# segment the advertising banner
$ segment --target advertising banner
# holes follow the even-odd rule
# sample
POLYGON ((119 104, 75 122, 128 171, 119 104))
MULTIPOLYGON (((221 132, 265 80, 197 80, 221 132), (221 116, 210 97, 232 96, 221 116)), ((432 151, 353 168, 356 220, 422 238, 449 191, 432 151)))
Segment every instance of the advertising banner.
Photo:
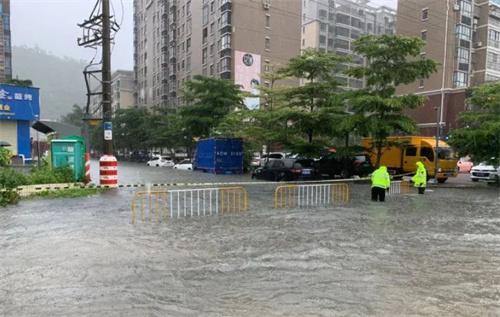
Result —
POLYGON ((23 87, 6 84, 0 84, 0 120, 25 120, 29 121, 34 120, 38 120, 40 116, 39 93, 39 89, 31 87, 23 87))
POLYGON ((250 93, 253 97, 247 97, 243 100, 248 109, 258 109, 260 105, 260 98, 258 97, 259 93, 260 78, 261 66, 261 55, 235 50, 235 72, 234 76, 235 80, 235 84, 241 86, 241 90, 250 93))

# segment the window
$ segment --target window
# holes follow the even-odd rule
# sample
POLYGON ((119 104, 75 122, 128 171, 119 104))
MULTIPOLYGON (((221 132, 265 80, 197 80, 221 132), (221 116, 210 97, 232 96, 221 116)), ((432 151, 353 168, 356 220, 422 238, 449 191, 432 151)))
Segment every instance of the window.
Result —
POLYGON ((231 12, 224 12, 222 15, 222 25, 220 26, 230 25, 231 23, 231 12))
POLYGON ((322 32, 326 32, 327 30, 327 24, 325 23, 320 23, 320 31, 322 32))
POLYGON ((347 28, 337 26, 336 28, 335 26, 335 34, 338 36, 349 37, 349 29, 347 28))
POLYGON ((214 64, 210 65, 209 70, 210 68, 210 75, 213 76, 214 74, 214 65, 212 65, 214 64))
POLYGON ((191 56, 188 56, 186 59, 186 71, 189 71, 187 72, 191 71, 191 56))
POLYGON ((189 16, 191 15, 191 1, 189 1, 191 0, 187 1, 186 6, 186 15, 189 16))
POLYGON ((456 34, 459 39, 468 40, 472 39, 471 38, 471 34, 472 34, 471 28, 465 25, 459 24, 456 28, 456 34))
POLYGON ((432 148, 428 147, 422 147, 420 150, 420 156, 422 157, 426 157, 430 162, 434 161, 434 152, 432 148))
POLYGON ((215 29, 214 26, 215 23, 213 21, 210 25, 210 33, 213 34, 215 29))
POLYGON ((269 37, 266 37, 265 40, 265 49, 270 50, 271 48, 271 41, 269 37))
POLYGON ((468 82, 468 74, 464 72, 462 72, 456 71, 453 76, 453 80, 454 86, 455 88, 466 87, 468 82))
POLYGON ((323 35, 322 34, 319 38, 319 42, 321 45, 325 45, 326 43, 326 37, 323 35))
POLYGON ((202 44, 206 44, 208 35, 208 30, 207 28, 203 28, 202 33, 202 44))
POLYGON ((210 47, 210 54, 211 56, 214 55, 215 48, 215 44, 211 44, 210 47))
POLYGON ((230 58, 225 58, 221 60, 221 72, 226 72, 231 71, 231 62, 230 58))
POLYGON ((206 6, 203 6, 202 13, 202 21, 203 25, 206 25, 208 23, 209 19, 209 9, 208 5, 204 5, 206 6))
POLYGON ((417 148, 413 146, 409 146, 407 147, 405 152, 406 156, 416 156, 417 152, 417 148))
POLYGON ((210 5, 210 12, 213 13, 214 12, 215 2, 216 1, 212 1, 210 5))
POLYGON ((318 14, 320 19, 326 19, 327 17, 327 11, 322 9, 320 9, 318 14))
POLYGON ((207 62, 208 55, 207 52, 207 48, 204 48, 202 51, 202 64, 206 64, 207 62))
POLYGON ((230 34, 225 34, 222 36, 221 47, 222 50, 226 49, 231 48, 231 38, 230 34))
POLYGON ((344 40, 340 39, 336 39, 335 42, 335 48, 341 48, 339 49, 349 50, 349 41, 344 40))
POLYGON ((461 47, 460 47, 458 48, 457 49, 457 59, 459 63, 469 63, 469 58, 470 54, 469 50, 461 47))
POLYGON ((427 39, 427 30, 422 30, 421 33, 421 39, 424 41, 428 40, 427 39))
POLYGON ((347 25, 350 25, 350 18, 349 16, 344 14, 338 13, 336 16, 336 22, 339 23, 347 25))
POLYGON ((189 52, 191 47, 191 40, 189 37, 186 41, 186 51, 189 52))
POLYGON ((266 18, 265 25, 268 29, 269 28, 271 27, 270 22, 270 15, 266 15, 265 20, 266 18))
POLYGON ((428 8, 424 8, 423 10, 422 8, 421 17, 421 18, 423 21, 428 19, 428 13, 429 9, 428 8))

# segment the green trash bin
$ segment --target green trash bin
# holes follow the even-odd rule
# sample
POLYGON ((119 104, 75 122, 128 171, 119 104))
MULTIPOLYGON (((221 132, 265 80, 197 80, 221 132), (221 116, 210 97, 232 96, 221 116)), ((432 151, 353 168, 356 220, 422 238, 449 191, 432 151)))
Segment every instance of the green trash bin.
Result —
POLYGON ((84 158, 85 152, 85 146, 83 138, 79 137, 70 137, 63 139, 56 139, 51 141, 51 153, 52 167, 56 168, 59 167, 66 167, 68 166, 73 169, 74 181, 82 181, 84 177, 85 169, 85 162, 84 158))

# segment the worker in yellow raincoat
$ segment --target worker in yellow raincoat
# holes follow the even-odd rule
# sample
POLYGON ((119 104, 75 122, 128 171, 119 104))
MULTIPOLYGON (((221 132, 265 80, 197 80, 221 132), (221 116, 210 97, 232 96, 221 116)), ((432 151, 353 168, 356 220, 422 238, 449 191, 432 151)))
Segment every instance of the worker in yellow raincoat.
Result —
POLYGON ((417 169, 415 174, 412 178, 415 187, 418 188, 418 194, 424 194, 427 182, 427 172, 425 168, 423 163, 419 161, 420 162, 416 162, 417 169))
POLYGON ((390 177, 386 166, 381 166, 371 174, 371 179, 372 183, 371 194, 372 201, 376 201, 378 200, 382 202, 385 201, 385 192, 389 189, 390 185, 390 177))

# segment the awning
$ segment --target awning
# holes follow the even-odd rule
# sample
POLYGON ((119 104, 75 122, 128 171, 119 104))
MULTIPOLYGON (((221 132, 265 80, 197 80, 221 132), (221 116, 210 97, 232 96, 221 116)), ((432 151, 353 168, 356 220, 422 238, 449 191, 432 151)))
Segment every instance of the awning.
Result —
POLYGON ((61 138, 69 136, 81 136, 81 128, 76 126, 71 125, 64 123, 53 121, 43 120, 35 122, 32 126, 32 128, 44 134, 54 133, 55 131, 57 138, 61 138))

